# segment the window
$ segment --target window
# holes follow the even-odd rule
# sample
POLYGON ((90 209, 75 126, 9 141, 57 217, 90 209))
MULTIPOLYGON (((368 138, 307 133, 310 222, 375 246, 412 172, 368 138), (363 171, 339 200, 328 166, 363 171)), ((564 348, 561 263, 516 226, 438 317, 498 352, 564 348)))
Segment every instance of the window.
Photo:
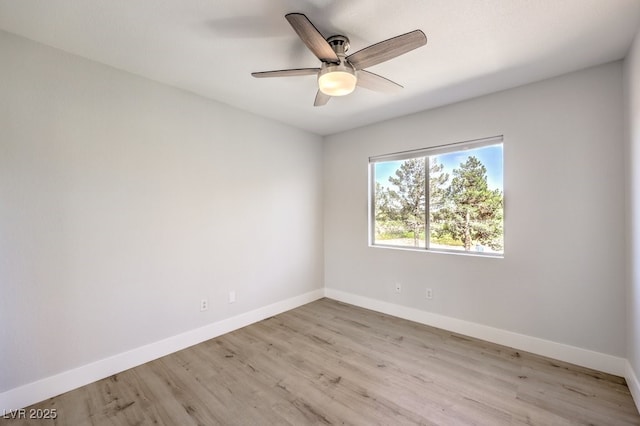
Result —
POLYGON ((376 246, 396 247, 493 255, 504 254, 503 243, 503 136, 369 158, 370 176, 370 244, 376 246))

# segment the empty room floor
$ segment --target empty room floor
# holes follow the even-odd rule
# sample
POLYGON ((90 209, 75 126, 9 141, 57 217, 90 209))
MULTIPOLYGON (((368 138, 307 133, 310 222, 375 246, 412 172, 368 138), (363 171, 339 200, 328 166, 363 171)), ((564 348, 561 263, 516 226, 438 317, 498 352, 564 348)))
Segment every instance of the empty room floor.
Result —
POLYGON ((56 409, 56 420, 3 420, 11 424, 108 425, 208 425, 307 424, 540 425, 639 425, 640 417, 623 378, 618 377, 441 330, 328 299, 322 299, 42 402, 29 408, 56 409))

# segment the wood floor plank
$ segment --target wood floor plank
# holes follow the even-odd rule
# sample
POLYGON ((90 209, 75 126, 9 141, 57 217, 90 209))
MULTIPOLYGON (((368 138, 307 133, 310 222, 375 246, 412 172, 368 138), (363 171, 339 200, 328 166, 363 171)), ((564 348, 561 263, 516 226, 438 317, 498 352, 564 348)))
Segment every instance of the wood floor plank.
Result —
POLYGON ((55 408, 59 412, 56 420, 0 420, 1 424, 110 425, 254 425, 261 424, 296 425, 316 424, 383 425, 419 424, 425 425, 640 425, 640 417, 623 378, 610 375, 408 321, 327 299, 317 301, 37 404, 28 408, 55 408))

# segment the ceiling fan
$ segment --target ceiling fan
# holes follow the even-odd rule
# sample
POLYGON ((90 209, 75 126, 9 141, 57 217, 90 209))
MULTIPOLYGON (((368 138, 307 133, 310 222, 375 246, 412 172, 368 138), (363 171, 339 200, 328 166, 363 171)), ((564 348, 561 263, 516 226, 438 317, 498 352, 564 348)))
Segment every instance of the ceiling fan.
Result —
POLYGON ((349 39, 342 35, 335 35, 326 39, 322 35, 305 15, 300 13, 291 13, 284 16, 305 44, 321 62, 320 68, 304 68, 257 72, 251 73, 255 78, 317 75, 318 85, 314 106, 323 106, 334 96, 344 96, 354 91, 356 85, 368 89, 381 92, 394 92, 404 87, 397 83, 364 69, 394 58, 422 46, 427 43, 427 38, 421 30, 416 30, 383 41, 346 56, 349 46, 349 39))

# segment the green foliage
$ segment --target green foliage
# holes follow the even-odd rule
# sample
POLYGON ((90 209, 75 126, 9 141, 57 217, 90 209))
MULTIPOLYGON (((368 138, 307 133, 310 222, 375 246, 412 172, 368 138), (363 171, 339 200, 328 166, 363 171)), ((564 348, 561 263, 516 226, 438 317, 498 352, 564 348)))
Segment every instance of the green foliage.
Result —
POLYGON ((474 242, 488 246, 495 250, 501 250, 502 244, 503 194, 498 190, 489 190, 487 183, 486 168, 475 156, 470 156, 458 169, 454 169, 453 173, 454 177, 446 191, 446 201, 444 207, 434 214, 434 220, 441 225, 437 231, 437 235, 448 234, 463 243, 465 250, 469 251, 474 242))
POLYGON ((395 173, 395 176, 389 176, 389 182, 393 185, 387 192, 390 210, 387 214, 391 217, 396 218, 403 222, 409 232, 413 233, 415 246, 419 246, 419 233, 425 229, 425 158, 413 158, 404 161, 395 173))
POLYGON ((451 234, 445 233, 443 232, 441 236, 432 235, 431 239, 430 240, 432 243, 449 246, 463 246, 462 242, 454 238, 451 234))
POLYGON ((436 158, 430 158, 429 181, 429 202, 431 211, 436 211, 442 208, 444 204, 446 193, 445 185, 449 179, 449 174, 443 172, 444 165, 438 163, 436 158))
MULTIPOLYGON (((503 197, 501 191, 488 189, 486 168, 475 156, 471 156, 453 172, 453 178, 449 184, 449 174, 443 172, 444 166, 437 163, 436 158, 431 158, 429 168, 429 197, 431 241, 437 244, 453 246, 463 246, 468 252, 474 244, 486 245, 495 250, 502 249, 503 197)), ((420 241, 424 240, 426 207, 425 180, 425 161, 427 157, 409 159, 403 162, 393 176, 389 177, 390 187, 384 187, 377 182, 375 195, 376 239, 390 239, 413 238, 414 245, 418 246, 420 241)))
POLYGON ((398 220, 393 220, 377 219, 376 224, 376 239, 383 240, 399 239, 404 238, 409 238, 408 234, 409 234, 403 222, 398 220))

